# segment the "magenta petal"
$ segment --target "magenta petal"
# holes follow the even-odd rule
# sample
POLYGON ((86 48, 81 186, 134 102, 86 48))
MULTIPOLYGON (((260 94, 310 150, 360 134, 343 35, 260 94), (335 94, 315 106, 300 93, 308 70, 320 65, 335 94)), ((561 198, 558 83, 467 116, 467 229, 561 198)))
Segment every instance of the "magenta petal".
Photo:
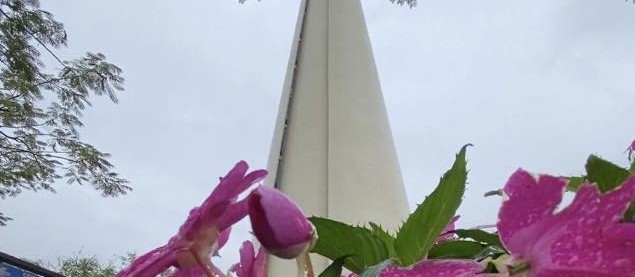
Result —
POLYGON ((212 248, 213 256, 219 256, 219 250, 228 242, 231 232, 231 227, 227 227, 221 232, 219 234, 217 238, 216 242, 212 248))
POLYGON ((230 270, 236 273, 238 277, 266 277, 266 254, 262 246, 256 255, 253 244, 249 241, 245 241, 242 245, 240 249, 240 262, 232 266, 230 270))
MULTIPOLYGON (((193 271, 180 271, 179 274, 194 274, 193 265, 197 265, 193 253, 199 258, 207 261, 211 259, 210 254, 217 254, 217 250, 225 244, 229 235, 231 225, 245 216, 248 210, 246 200, 236 203, 237 196, 266 175, 266 170, 257 170, 247 174, 248 166, 243 160, 234 166, 226 176, 221 179, 218 185, 206 200, 198 207, 193 208, 185 221, 180 227, 176 235, 171 238, 166 246, 156 249, 134 261, 131 266, 118 273, 117 277, 152 277, 162 272, 170 266, 179 266, 182 270, 189 269, 193 271)), ((221 272, 211 264, 210 271, 221 272)))
POLYGON ((248 198, 245 199, 229 205, 226 209, 224 214, 220 217, 217 224, 220 231, 236 223, 248 215, 249 210, 248 205, 248 198))
POLYGON ((533 262, 536 274, 543 271, 561 273, 567 270, 574 272, 581 272, 579 276, 635 276, 635 226, 631 223, 619 223, 625 210, 635 196, 635 178, 631 177, 617 189, 603 195, 599 194, 597 187, 588 184, 581 187, 572 204, 556 216, 559 218, 532 251, 533 262))
POLYGON ((184 268, 179 268, 169 277, 203 277, 207 276, 205 271, 202 267, 198 266, 194 267, 184 268))
POLYGON ((554 210, 559 201, 558 189, 564 185, 556 178, 542 175, 537 182, 532 181, 525 172, 519 171, 513 175, 505 188, 505 193, 510 197, 503 205, 499 214, 500 221, 498 225, 501 238, 514 257, 528 262, 530 269, 527 276, 533 277, 578 276, 584 277, 635 276, 635 225, 631 223, 621 223, 623 214, 635 196, 635 177, 629 177, 619 188, 602 195, 595 185, 585 184, 579 188, 572 203, 560 212, 554 214, 554 210), (538 201, 543 193, 543 201, 538 201))
POLYGON ((252 271, 251 270, 253 266, 253 261, 255 257, 255 252, 253 244, 249 241, 245 241, 242 245, 239 251, 240 253, 240 263, 243 270, 244 277, 252 277, 247 274, 252 271))
POLYGON ((183 237, 188 240, 194 239, 203 229, 207 229, 217 224, 221 217, 225 217, 222 228, 215 226, 218 231, 221 231, 228 226, 236 222, 240 214, 240 209, 237 211, 230 210, 228 215, 224 215, 235 200, 238 195, 243 192, 252 185, 266 176, 267 172, 264 170, 257 170, 245 175, 248 169, 248 165, 242 160, 224 177, 223 177, 218 185, 207 199, 203 202, 201 206, 192 210, 189 217, 179 230, 179 236, 183 237))
POLYGON ((269 187, 260 186, 249 195, 249 214, 252 227, 254 234, 265 248, 272 254, 282 258, 289 259, 294 258, 302 253, 312 240, 314 233, 313 227, 296 204, 286 196, 277 190, 269 187))
POLYGON ((229 201, 235 198, 256 182, 263 179, 267 175, 267 171, 263 170, 257 170, 245 175, 248 169, 247 163, 243 161, 239 161, 235 166, 225 177, 221 178, 220 182, 205 203, 212 206, 224 202, 229 201))
POLYGON ((470 260, 435 260, 424 260, 416 264, 410 268, 406 268, 390 267, 385 269, 380 275, 380 277, 468 277, 477 276, 477 274, 483 270, 482 266, 477 262, 470 260))
POLYGON ((267 257, 265 249, 262 247, 260 247, 254 261, 252 271, 254 277, 267 277, 267 270, 266 265, 267 257))
POLYGON ((503 191, 508 198, 503 204, 499 212, 499 221, 497 225, 501 240, 508 250, 515 253, 521 253, 525 252, 528 245, 527 241, 535 241, 541 234, 536 229, 529 232, 520 232, 540 221, 553 216, 553 212, 561 201, 566 183, 561 179, 550 176, 543 175, 537 180, 526 171, 519 168, 510 178, 504 188, 503 191))
POLYGON ((176 257, 173 252, 172 252, 164 246, 162 246, 151 251, 135 259, 130 265, 119 272, 114 276, 119 277, 154 277, 168 269, 170 267, 176 264, 176 257))

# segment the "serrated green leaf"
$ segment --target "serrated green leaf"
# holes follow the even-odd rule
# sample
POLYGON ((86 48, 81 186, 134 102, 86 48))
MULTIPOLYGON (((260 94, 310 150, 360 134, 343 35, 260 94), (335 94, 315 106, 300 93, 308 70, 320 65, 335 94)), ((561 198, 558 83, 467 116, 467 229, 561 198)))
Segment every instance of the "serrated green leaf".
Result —
POLYGON ((320 273, 318 277, 341 277, 342 269, 346 259, 350 257, 352 255, 346 255, 336 259, 321 273, 320 273))
POLYGON ((399 264, 403 266, 411 265, 426 257, 426 255, 434 243, 437 237, 442 231, 456 212, 461 202, 464 192, 467 178, 466 159, 466 145, 459 152, 451 169, 444 174, 435 190, 416 209, 398 231, 395 242, 395 249, 397 253, 399 264))
POLYGON ((380 226, 372 222, 369 223, 369 224, 373 233, 383 241, 385 246, 388 251, 389 257, 393 258, 397 258, 396 253, 394 246, 395 237, 390 234, 380 226))
POLYGON ((481 243, 488 245, 503 247, 498 235, 494 234, 478 229, 459 229, 454 232, 461 238, 468 238, 481 243))
POLYGON ((378 264, 370 267, 363 271, 359 276, 360 277, 378 277, 383 270, 393 264, 393 260, 387 260, 380 263, 378 264))
POLYGON ((603 193, 614 189, 624 182, 630 174, 628 170, 594 155, 591 155, 588 159, 586 165, 587 177, 588 181, 597 183, 599 190, 603 193))
POLYGON ((428 254, 429 258, 440 259, 472 259, 484 250, 486 246, 480 243, 472 241, 454 240, 456 241, 448 241, 444 243, 438 244, 431 248, 428 254))
POLYGON ((311 252, 319 254, 332 260, 335 260, 343 256, 352 255, 345 260, 344 267, 358 274, 367 267, 377 264, 389 258, 387 249, 383 241, 370 230, 364 227, 352 226, 336 221, 324 218, 316 217, 309 218, 315 227, 318 235, 318 239, 311 252))

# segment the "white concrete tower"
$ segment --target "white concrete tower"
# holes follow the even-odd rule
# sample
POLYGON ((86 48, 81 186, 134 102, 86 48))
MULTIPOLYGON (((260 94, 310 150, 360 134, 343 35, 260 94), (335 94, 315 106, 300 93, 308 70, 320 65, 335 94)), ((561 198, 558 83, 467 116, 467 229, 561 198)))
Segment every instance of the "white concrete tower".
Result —
MULTIPOLYGON (((307 214, 321 216, 354 224, 372 221, 394 230, 408 214, 408 206, 400 171, 360 0, 302 0, 275 131, 268 164, 270 174, 265 183, 280 189, 296 201, 307 214)), ((276 277, 295 276, 295 262, 269 258, 269 276, 276 277)))

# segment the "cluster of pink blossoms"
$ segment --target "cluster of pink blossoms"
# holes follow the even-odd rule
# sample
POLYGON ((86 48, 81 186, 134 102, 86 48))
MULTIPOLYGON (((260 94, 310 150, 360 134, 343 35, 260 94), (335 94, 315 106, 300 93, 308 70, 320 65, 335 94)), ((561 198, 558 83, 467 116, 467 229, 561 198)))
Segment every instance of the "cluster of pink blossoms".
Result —
POLYGON ((266 277, 265 263, 266 259, 264 248, 271 254, 287 259, 296 257, 307 251, 315 235, 313 227, 300 210, 290 199, 275 189, 257 185, 244 199, 238 200, 239 195, 264 178, 268 172, 264 170, 258 170, 248 173, 248 164, 241 160, 226 176, 221 178, 219 184, 201 206, 192 209, 185 222, 167 243, 135 259, 129 266, 118 273, 115 277, 153 277, 164 272, 170 268, 174 268, 173 277, 222 277, 230 275, 223 272, 212 263, 212 258, 227 241, 231 231, 231 226, 245 217, 249 216, 254 234, 263 247, 256 251, 251 242, 244 242, 240 250, 240 262, 229 269, 239 277, 266 277))
MULTIPOLYGON (((635 196, 635 177, 631 176, 621 186, 602 195, 594 184, 584 184, 578 190, 572 203, 557 212, 568 182, 561 178, 545 175, 535 177, 521 169, 511 176, 503 189, 505 199, 499 212, 498 232, 501 240, 509 254, 500 273, 483 273, 483 264, 473 260, 425 259, 409 267, 390 266, 381 271, 380 277, 467 277, 482 276, 563 277, 635 277, 635 223, 623 221, 623 215, 635 196)), ((259 186, 243 199, 238 201, 238 195, 266 176, 265 170, 257 170, 247 174, 248 165, 240 161, 220 182, 216 188, 200 207, 193 209, 186 221, 168 243, 138 258, 127 268, 118 273, 116 277, 153 277, 171 267, 177 268, 172 277, 217 277, 228 276, 212 264, 211 259, 228 239, 232 224, 249 215, 254 234, 262 246, 257 252, 251 242, 244 242, 240 250, 240 262, 229 269, 239 277, 266 277, 266 253, 289 259, 298 257, 307 251, 315 235, 314 229, 294 202, 275 189, 259 186)), ((453 229, 456 216, 437 240, 438 244, 453 237, 446 232, 453 229)))

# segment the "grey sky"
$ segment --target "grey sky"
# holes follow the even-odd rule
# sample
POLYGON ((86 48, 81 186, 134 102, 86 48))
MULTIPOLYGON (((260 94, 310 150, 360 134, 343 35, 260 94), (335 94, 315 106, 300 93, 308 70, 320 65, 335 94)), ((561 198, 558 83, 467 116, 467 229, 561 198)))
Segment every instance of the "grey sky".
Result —
MULTIPOLYGON (((2 203, 2 210, 17 219, 0 230, 0 250, 22 257, 47 260, 81 250, 104 259, 130 251, 144 252, 163 243, 175 232, 190 210, 207 196, 218 178, 240 158, 257 167, 265 167, 294 27, 299 1, 267 0, 240 5, 231 0, 185 1, 158 0, 145 2, 120 0, 100 1, 68 0, 43 3, 65 25, 70 36, 70 49, 61 51, 61 56, 79 56, 85 51, 101 51, 124 69, 127 90, 121 94, 119 106, 99 99, 86 114, 83 138, 112 153, 114 163, 135 189, 129 196, 106 200, 90 189, 59 183, 57 194, 28 192, 2 203)), ((450 164, 456 151, 465 143, 476 144, 469 152, 470 185, 461 210, 461 227, 495 223, 499 199, 481 197, 484 192, 499 188, 516 168, 556 174, 580 174, 587 154, 596 153, 616 162, 625 163, 624 149, 635 136, 635 35, 635 5, 619 0, 445 1, 421 1, 415 10, 388 4, 386 0, 364 0, 365 12, 411 207, 423 200, 450 164)), ((245 224, 236 230, 220 262, 224 267, 237 260, 237 245, 248 236, 245 224)))

